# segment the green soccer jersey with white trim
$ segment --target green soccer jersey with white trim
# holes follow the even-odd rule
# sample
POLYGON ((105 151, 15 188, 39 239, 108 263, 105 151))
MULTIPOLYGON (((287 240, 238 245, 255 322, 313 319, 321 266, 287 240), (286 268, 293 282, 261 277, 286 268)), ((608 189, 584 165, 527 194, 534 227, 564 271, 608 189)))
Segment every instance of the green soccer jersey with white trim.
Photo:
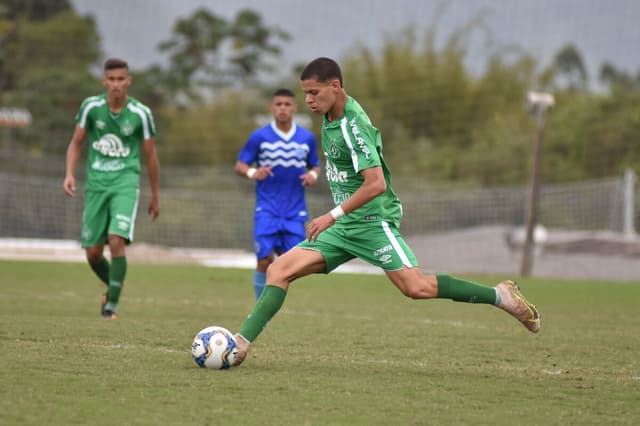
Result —
POLYGON ((142 143, 155 135, 155 126, 151 110, 146 106, 131 96, 122 110, 118 114, 111 113, 105 93, 84 100, 75 118, 78 125, 87 131, 89 140, 86 186, 87 190, 100 190, 110 188, 140 186, 140 152, 142 143))
POLYGON ((387 186, 386 192, 345 216, 339 218, 334 226, 342 228, 353 228, 366 226, 384 221, 399 227, 402 215, 402 208, 400 200, 394 192, 391 185, 391 175, 382 155, 382 142, 379 130, 373 126, 365 111, 355 99, 348 97, 344 110, 343 116, 333 121, 328 121, 325 115, 323 119, 321 135, 321 144, 326 160, 326 175, 335 205, 339 205, 350 197, 363 184, 364 179, 359 172, 370 167, 381 166, 387 186))

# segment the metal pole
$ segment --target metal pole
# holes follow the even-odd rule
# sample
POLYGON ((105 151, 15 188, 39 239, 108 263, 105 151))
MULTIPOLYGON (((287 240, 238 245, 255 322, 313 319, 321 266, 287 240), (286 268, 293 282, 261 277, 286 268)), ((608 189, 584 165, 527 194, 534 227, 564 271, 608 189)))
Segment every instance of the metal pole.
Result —
POLYGON ((635 239, 636 235, 634 220, 634 189, 636 178, 635 174, 632 169, 627 169, 624 174, 623 183, 624 181, 623 198, 623 232, 624 238, 631 240, 635 239))
POLYGON ((530 276, 533 266, 535 243, 535 230, 537 222, 539 198, 539 180, 545 120, 545 111, 554 105, 554 99, 552 95, 545 93, 528 92, 527 96, 527 105, 530 111, 535 112, 536 116, 536 133, 533 162, 530 183, 529 197, 525 214, 526 220, 526 235, 523 249, 523 253, 520 272, 522 276, 530 276))

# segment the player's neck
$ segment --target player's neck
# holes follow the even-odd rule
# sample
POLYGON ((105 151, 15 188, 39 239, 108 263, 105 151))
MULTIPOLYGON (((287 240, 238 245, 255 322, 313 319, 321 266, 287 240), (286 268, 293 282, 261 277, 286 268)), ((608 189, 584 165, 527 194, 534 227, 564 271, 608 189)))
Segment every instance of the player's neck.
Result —
POLYGON ((113 97, 107 97, 107 101, 109 106, 110 111, 116 113, 120 112, 124 107, 126 104, 128 100, 128 95, 123 95, 125 96, 113 97))
POLYGON ((285 122, 281 122, 275 121, 276 128, 284 133, 287 133, 292 129, 293 125, 292 121, 285 122))
POLYGON ((326 114, 326 118, 330 121, 334 121, 338 119, 344 115, 344 110, 348 97, 345 91, 343 89, 337 96, 336 100, 332 106, 326 114))

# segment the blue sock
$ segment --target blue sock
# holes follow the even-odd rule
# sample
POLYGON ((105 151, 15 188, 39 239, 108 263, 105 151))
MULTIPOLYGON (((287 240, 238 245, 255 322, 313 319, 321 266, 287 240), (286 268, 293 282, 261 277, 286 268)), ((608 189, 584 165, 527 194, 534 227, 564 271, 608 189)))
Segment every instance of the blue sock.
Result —
POLYGON ((266 278, 266 273, 258 272, 260 271, 255 270, 254 273, 254 283, 253 283, 256 300, 258 300, 260 297, 265 286, 266 278))

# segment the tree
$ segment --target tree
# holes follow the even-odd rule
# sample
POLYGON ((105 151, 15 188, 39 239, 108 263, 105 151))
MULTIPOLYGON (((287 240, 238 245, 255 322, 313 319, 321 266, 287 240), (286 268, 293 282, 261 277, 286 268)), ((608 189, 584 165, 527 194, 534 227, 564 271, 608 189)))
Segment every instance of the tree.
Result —
POLYGON ((561 48, 555 55, 551 65, 542 75, 547 83, 553 84, 556 89, 576 91, 582 91, 588 89, 588 74, 581 54, 577 48, 572 44, 568 44, 561 48))
POLYGON ((0 7, 0 102, 29 109, 33 118, 32 125, 19 135, 24 142, 40 149, 50 146, 50 141, 61 141, 55 148, 60 149, 70 135, 72 124, 70 120, 75 113, 81 100, 99 87, 90 72, 91 67, 95 65, 100 55, 99 40, 93 19, 89 17, 78 17, 71 8, 68 1, 32 0, 28 2, 16 1, 4 2, 0 7), (47 134, 46 143, 41 140, 47 134))
POLYGON ((188 18, 177 20, 174 26, 172 38, 159 44, 159 49, 170 54, 170 65, 165 77, 165 83, 172 96, 183 96, 190 100, 201 100, 203 90, 246 84, 261 71, 271 70, 264 56, 278 56, 281 50, 278 41, 289 40, 289 35, 277 27, 271 27, 264 24, 260 15, 250 10, 241 10, 231 23, 204 8, 199 8, 188 18))

